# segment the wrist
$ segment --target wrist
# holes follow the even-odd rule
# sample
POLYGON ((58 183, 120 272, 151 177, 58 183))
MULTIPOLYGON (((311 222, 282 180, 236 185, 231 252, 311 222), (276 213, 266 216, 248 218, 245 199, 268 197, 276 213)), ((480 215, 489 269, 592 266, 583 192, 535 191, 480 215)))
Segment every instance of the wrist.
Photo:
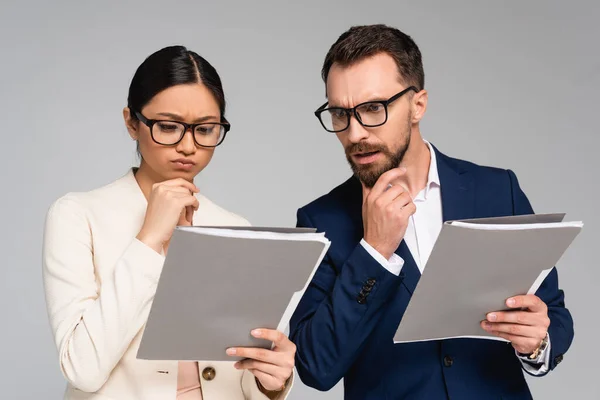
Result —
POLYGON ((163 249, 164 243, 158 239, 147 233, 142 229, 135 238, 158 253, 161 253, 162 249, 163 249))
POLYGON ((279 394, 286 388, 285 384, 282 385, 282 387, 276 390, 269 390, 265 388, 264 387, 261 383, 259 379, 255 377, 255 380, 259 391, 272 400, 276 399, 279 394))
POLYGON ((363 240, 368 244, 376 251, 387 260, 389 260, 392 256, 394 254, 394 250, 390 250, 385 246, 380 245, 375 242, 376 241, 371 241, 365 237, 363 240))
POLYGON ((530 360, 536 360, 543 351, 545 351, 548 346, 549 338, 548 334, 547 332, 544 338, 543 338, 537 348, 532 351, 534 352, 527 354, 527 355, 530 360))

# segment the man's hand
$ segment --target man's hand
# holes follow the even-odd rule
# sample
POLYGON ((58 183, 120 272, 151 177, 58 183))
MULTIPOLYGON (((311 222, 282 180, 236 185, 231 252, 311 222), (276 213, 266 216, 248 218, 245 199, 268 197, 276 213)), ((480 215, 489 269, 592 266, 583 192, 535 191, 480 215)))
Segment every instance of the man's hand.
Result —
POLYGON ((519 310, 500 312, 493 312, 488 314, 486 320, 481 322, 482 328, 490 333, 510 341, 515 350, 522 354, 529 354, 535 351, 546 336, 550 321, 546 304, 538 297, 534 295, 524 295, 511 298, 506 301, 507 307, 519 310))
POLYGON ((364 240, 388 260, 398 247, 404 236, 408 225, 408 219, 417 210, 408 192, 402 185, 392 183, 405 174, 406 170, 402 168, 395 168, 381 175, 371 190, 363 185, 363 210, 364 240))

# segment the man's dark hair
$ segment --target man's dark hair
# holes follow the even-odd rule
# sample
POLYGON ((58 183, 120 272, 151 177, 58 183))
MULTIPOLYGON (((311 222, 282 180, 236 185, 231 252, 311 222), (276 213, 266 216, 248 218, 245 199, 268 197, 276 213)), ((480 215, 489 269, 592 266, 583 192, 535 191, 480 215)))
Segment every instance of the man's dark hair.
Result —
POLYGON ((380 53, 386 53, 394 59, 397 65, 401 81, 408 86, 414 86, 419 90, 424 89, 424 73, 420 50, 412 38, 399 30, 382 24, 354 26, 342 34, 332 46, 326 56, 322 69, 322 77, 325 83, 332 65, 336 63, 342 66, 348 66, 380 53))

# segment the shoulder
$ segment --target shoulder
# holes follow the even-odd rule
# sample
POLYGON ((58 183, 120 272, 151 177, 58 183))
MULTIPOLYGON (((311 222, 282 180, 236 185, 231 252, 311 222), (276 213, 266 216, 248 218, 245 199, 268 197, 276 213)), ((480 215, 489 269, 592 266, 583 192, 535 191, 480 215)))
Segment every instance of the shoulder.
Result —
MULTIPOLYGON (((513 213, 532 213, 531 204, 522 189, 518 178, 512 169, 478 164, 473 162, 450 157, 438 152, 436 154, 439 158, 438 165, 444 164, 448 170, 452 170, 468 178, 462 182, 472 182, 476 198, 481 207, 507 210, 511 209, 513 213)), ((441 174, 442 186, 445 184, 441 174)))
POLYGON ((493 187, 504 188, 504 189, 518 185, 518 181, 516 175, 511 169, 494 166, 480 164, 462 159, 450 157, 436 149, 436 156, 438 160, 438 170, 441 164, 447 166, 450 170, 454 170, 460 174, 468 173, 479 186, 487 188, 493 187))
POLYGON ((446 164, 447 166, 461 174, 466 172, 472 174, 476 177, 495 179, 508 179, 508 175, 511 171, 509 169, 493 166, 481 164, 466 160, 448 156, 438 151, 436 155, 438 159, 438 166, 441 160, 441 162, 446 164))
POLYGON ((198 194, 197 196, 199 203, 199 208, 196 213, 197 221, 195 217, 195 224, 208 225, 240 226, 251 226, 250 222, 245 218, 220 206, 204 195, 198 194))
POLYGON ((297 213, 298 218, 322 219, 323 218, 337 220, 339 216, 353 215, 360 212, 362 205, 362 188, 360 183, 353 175, 341 184, 335 187, 325 194, 306 204, 298 209, 297 213))
POLYGON ((77 216, 85 219, 88 214, 95 213, 100 213, 105 214, 105 210, 112 210, 119 213, 119 210, 132 210, 131 206, 139 203, 139 196, 142 196, 138 189, 133 187, 130 181, 131 177, 127 174, 119 178, 101 186, 85 191, 74 191, 68 192, 54 200, 50 205, 47 213, 48 217, 53 216, 63 216, 68 215, 77 216))

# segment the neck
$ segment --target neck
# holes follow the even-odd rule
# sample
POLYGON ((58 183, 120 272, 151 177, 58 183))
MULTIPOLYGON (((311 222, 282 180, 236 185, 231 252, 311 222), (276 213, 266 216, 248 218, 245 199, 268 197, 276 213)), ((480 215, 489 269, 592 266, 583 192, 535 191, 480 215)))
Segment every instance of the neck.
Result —
POLYGON ((411 135, 411 141, 409 146, 400 165, 401 166, 406 168, 405 183, 412 197, 415 198, 418 193, 425 188, 427 184, 431 159, 431 155, 428 145, 424 142, 417 126, 413 128, 411 135))

